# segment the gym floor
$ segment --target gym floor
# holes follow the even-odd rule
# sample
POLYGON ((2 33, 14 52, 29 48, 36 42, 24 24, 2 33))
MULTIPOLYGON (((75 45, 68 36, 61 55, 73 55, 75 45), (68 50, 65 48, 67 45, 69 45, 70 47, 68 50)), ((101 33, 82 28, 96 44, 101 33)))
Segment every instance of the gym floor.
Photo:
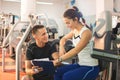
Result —
MULTIPOLYGON (((15 60, 14 60, 10 58, 8 53, 6 54, 5 61, 5 72, 2 72, 2 57, 1 48, 0 51, 0 80, 15 80, 16 78, 15 65, 15 60)), ((25 76, 25 72, 22 72, 21 70, 20 75, 20 79, 24 74, 25 76)))

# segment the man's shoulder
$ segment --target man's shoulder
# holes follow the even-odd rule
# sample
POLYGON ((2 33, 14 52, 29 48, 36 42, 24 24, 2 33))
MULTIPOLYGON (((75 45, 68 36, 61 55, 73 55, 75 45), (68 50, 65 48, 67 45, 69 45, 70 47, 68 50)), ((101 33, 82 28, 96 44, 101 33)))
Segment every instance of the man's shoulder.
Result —
POLYGON ((51 45, 52 43, 52 41, 49 41, 45 44, 47 45, 51 45))
POLYGON ((52 41, 48 41, 47 44, 47 45, 51 45, 52 43, 52 41))
POLYGON ((34 43, 36 42, 32 43, 27 47, 30 49, 34 47, 36 47, 36 43, 34 43))
POLYGON ((59 41, 61 40, 58 39, 56 39, 52 41, 49 41, 50 46, 52 47, 56 45, 59 45, 59 41))

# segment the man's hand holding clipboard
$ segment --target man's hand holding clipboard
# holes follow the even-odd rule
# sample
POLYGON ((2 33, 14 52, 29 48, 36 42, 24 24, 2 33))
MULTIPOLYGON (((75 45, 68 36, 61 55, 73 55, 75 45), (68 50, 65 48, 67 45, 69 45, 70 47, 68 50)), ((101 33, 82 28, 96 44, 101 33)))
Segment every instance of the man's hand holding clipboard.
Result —
MULTIPOLYGON (((54 74, 55 70, 55 68, 53 62, 45 59, 34 59, 36 60, 32 60, 31 63, 35 66, 39 67, 43 69, 40 73, 46 75, 50 75, 54 74)), ((34 70, 37 72, 37 69, 34 70)))

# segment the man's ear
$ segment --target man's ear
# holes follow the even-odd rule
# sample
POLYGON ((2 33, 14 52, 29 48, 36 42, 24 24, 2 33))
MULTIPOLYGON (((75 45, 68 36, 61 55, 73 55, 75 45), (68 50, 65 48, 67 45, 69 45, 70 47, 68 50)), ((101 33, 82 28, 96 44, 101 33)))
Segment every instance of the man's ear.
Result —
POLYGON ((35 40, 36 36, 35 33, 34 35, 33 33, 32 35, 35 40))

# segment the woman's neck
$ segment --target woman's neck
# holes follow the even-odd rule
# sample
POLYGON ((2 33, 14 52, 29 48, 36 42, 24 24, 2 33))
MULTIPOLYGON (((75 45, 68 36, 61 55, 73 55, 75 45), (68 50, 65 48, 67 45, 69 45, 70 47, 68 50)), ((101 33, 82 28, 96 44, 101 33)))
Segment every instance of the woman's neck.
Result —
POLYGON ((78 26, 77 24, 75 29, 78 33, 84 26, 82 24, 78 24, 78 26))

